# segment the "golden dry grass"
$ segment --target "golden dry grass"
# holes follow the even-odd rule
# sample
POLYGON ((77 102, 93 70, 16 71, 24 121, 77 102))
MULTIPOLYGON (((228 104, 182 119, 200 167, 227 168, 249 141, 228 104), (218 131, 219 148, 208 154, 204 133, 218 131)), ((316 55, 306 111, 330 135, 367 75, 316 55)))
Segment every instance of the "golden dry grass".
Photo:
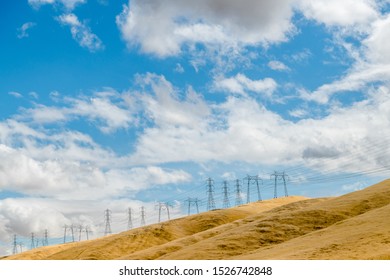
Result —
POLYGON ((288 197, 253 203, 234 208, 212 211, 144 227, 94 240, 35 249, 6 259, 390 259, 390 181, 388 180, 366 189, 335 198, 309 199, 302 197, 288 197))

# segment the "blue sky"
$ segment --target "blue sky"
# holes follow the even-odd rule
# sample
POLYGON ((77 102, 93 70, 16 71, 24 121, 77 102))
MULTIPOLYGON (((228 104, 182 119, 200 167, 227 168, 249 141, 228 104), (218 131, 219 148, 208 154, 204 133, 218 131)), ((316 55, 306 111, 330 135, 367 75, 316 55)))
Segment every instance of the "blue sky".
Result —
MULTIPOLYGON (((148 223, 157 222, 156 202, 170 202, 173 218, 187 214, 186 198, 202 199, 201 211, 206 210, 206 178, 213 177, 216 205, 221 208, 223 180, 229 181, 230 204, 234 204, 236 193, 234 180, 257 174, 262 180, 261 190, 263 199, 273 198, 274 186, 270 176, 274 171, 287 173, 289 194, 313 197, 338 195, 359 189, 388 177, 390 121, 390 20, 388 0, 332 1, 287 0, 269 1, 203 0, 199 1, 167 0, 130 1, 88 0, 22 0, 1 2, 0 14, 0 254, 9 254, 14 233, 28 249, 31 232, 39 236, 48 228, 53 242, 61 240, 64 224, 90 226, 96 238, 104 233, 103 211, 108 208, 112 211, 114 232, 126 229, 128 206, 134 210, 133 225, 140 225, 140 207, 146 207, 148 223)), ((246 184, 242 181, 242 199, 246 201, 246 184)), ((255 187, 251 185, 251 201, 256 199, 255 187)), ((280 179, 277 194, 284 195, 280 179)))

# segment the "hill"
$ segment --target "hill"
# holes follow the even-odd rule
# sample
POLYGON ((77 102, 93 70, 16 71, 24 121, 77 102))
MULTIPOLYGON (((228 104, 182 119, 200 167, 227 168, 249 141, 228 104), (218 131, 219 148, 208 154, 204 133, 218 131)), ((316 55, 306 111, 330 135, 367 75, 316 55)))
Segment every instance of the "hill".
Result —
POLYGON ((280 198, 248 204, 233 208, 216 210, 139 228, 95 240, 39 248, 6 258, 7 259, 390 259, 390 224, 387 219, 390 215, 390 181, 386 180, 369 188, 338 197, 332 198, 310 199, 302 197, 294 197, 280 198))

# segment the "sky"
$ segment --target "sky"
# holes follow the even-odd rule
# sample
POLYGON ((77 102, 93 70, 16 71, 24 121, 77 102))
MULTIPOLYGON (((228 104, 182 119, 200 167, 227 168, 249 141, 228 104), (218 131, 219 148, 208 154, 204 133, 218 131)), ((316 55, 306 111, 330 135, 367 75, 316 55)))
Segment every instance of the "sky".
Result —
MULTIPOLYGON (((198 199, 200 211, 206 211, 209 197, 207 179, 213 178, 213 197, 217 208, 223 208, 227 198, 233 207, 238 196, 245 202, 259 200, 255 182, 243 180, 248 176, 258 176, 261 200, 275 197, 275 173, 277 196, 285 196, 283 181, 285 177, 288 194, 311 197, 336 196, 360 189, 390 177, 390 0, 277 0, 271 1, 235 0, 19 0, 0 3, 0 255, 12 254, 14 235, 17 235, 18 251, 31 248, 31 232, 39 242, 48 229, 50 244, 63 242, 64 225, 90 227, 92 238, 105 235, 105 209, 111 210, 110 222, 113 233, 126 230, 129 222, 128 208, 132 208, 132 227, 141 226, 141 207, 145 207, 145 223, 157 223, 159 203, 168 203, 171 218, 187 215, 189 205, 192 214, 196 209, 187 199, 198 199), (223 192, 224 181, 229 188, 223 192)), ((160 220, 167 220, 167 208, 162 207, 160 220)), ((86 239, 85 231, 75 239, 86 239)))

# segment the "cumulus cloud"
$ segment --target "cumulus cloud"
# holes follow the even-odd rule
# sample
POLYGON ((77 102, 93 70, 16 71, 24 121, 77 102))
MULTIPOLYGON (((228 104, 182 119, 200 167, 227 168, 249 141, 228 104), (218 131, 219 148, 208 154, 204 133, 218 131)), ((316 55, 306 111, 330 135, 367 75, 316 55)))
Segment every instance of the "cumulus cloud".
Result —
POLYGON ((76 15, 72 13, 67 13, 69 14, 64 14, 58 17, 58 19, 61 24, 69 26, 70 28, 73 39, 82 47, 87 48, 89 51, 94 52, 104 49, 104 45, 100 39, 96 34, 92 33, 91 29, 84 23, 80 22, 76 15))
POLYGON ((141 96, 142 102, 146 112, 146 116, 161 127, 170 126, 181 126, 191 128, 196 128, 202 123, 202 119, 207 117, 209 115, 210 109, 207 104, 200 95, 195 92, 192 88, 189 88, 184 100, 180 100, 178 92, 174 88, 171 83, 166 80, 165 77, 152 74, 147 74, 147 75, 139 77, 139 82, 147 91, 141 96), (154 95, 149 95, 151 91, 154 95))
POLYGON ((28 156, 25 152, 8 147, 4 145, 0 145, 1 158, 0 171, 0 189, 11 190, 15 192, 31 196, 49 197, 61 199, 75 199, 80 200, 85 199, 99 199, 119 196, 129 192, 135 192, 153 185, 161 185, 180 182, 187 182, 191 178, 189 174, 181 170, 165 170, 159 167, 150 166, 141 168, 118 169, 112 168, 107 171, 105 171, 91 163, 78 161, 67 161, 63 159, 53 159, 39 160, 28 156))
POLYGON ((94 97, 87 101, 78 99, 71 99, 72 107, 67 113, 71 115, 79 116, 88 118, 88 119, 101 121, 104 124, 99 127, 105 133, 109 133, 116 130, 120 128, 126 128, 130 126, 133 120, 132 113, 128 108, 121 108, 120 105, 113 104, 109 98, 103 97, 94 97))
POLYGON ((117 18, 117 23, 124 39, 130 47, 138 44, 142 52, 154 54, 161 57, 171 56, 179 54, 184 46, 198 43, 206 45, 220 44, 232 45, 241 44, 245 45, 270 44, 285 41, 294 28, 290 22, 292 11, 290 0, 280 0, 271 2, 247 0, 238 2, 222 0, 206 1, 182 1, 172 0, 166 1, 153 0, 149 1, 131 1, 117 18))
POLYGON ((29 37, 29 35, 28 31, 32 28, 36 26, 36 23, 32 22, 25 22, 19 29, 18 27, 17 33, 17 37, 20 39, 29 37))
MULTIPOLYGON (((152 127, 145 129, 143 134, 139 137, 135 153, 130 157, 132 161, 156 164, 170 162, 181 162, 194 161, 200 163, 210 161, 228 162, 239 161, 269 165, 281 163, 300 163, 321 168, 328 167, 326 161, 334 158, 337 154, 339 160, 350 155, 358 155, 364 158, 366 166, 376 167, 382 166, 388 162, 381 152, 364 155, 364 147, 368 148, 370 141, 379 140, 388 129, 390 119, 382 116, 390 116, 387 105, 390 101, 389 91, 387 87, 382 87, 369 95, 366 100, 358 102, 347 108, 334 107, 328 116, 317 119, 307 118, 307 112, 302 111, 290 112, 301 119, 297 123, 285 119, 261 105, 254 98, 247 96, 231 96, 224 102, 217 105, 209 105, 209 113, 200 119, 195 127, 176 122, 179 117, 165 119, 165 123, 160 123, 157 118, 152 127)), ((344 170, 350 171, 362 169, 361 164, 353 164, 357 161, 349 161, 344 170)), ((150 107, 150 114, 159 114, 161 107, 150 107)), ((167 84, 163 85, 159 82, 159 87, 163 87, 166 91, 173 90, 167 84)), ((184 115, 188 112, 175 111, 175 114, 184 115)))
POLYGON ((366 24, 370 23, 370 21, 377 18, 378 14, 375 0, 365 0, 361 1, 347 0, 343 1, 333 0, 319 0, 315 1, 307 0, 298 0, 298 6, 305 16, 307 18, 315 20, 328 26, 350 26, 366 24))
POLYGON ((390 15, 387 16, 374 22, 373 25, 373 30, 369 37, 363 41, 364 46, 367 48, 366 52, 367 59, 370 63, 381 64, 385 63, 386 64, 390 64, 390 51, 389 53, 390 45, 389 40, 386 39, 390 37, 390 15))
POLYGON ((266 78, 262 80, 252 80, 247 77, 243 74, 238 73, 236 76, 229 78, 217 78, 214 82, 214 86, 217 90, 221 90, 246 96, 247 92, 252 92, 262 94, 270 98, 277 87, 277 83, 271 78, 266 78))

